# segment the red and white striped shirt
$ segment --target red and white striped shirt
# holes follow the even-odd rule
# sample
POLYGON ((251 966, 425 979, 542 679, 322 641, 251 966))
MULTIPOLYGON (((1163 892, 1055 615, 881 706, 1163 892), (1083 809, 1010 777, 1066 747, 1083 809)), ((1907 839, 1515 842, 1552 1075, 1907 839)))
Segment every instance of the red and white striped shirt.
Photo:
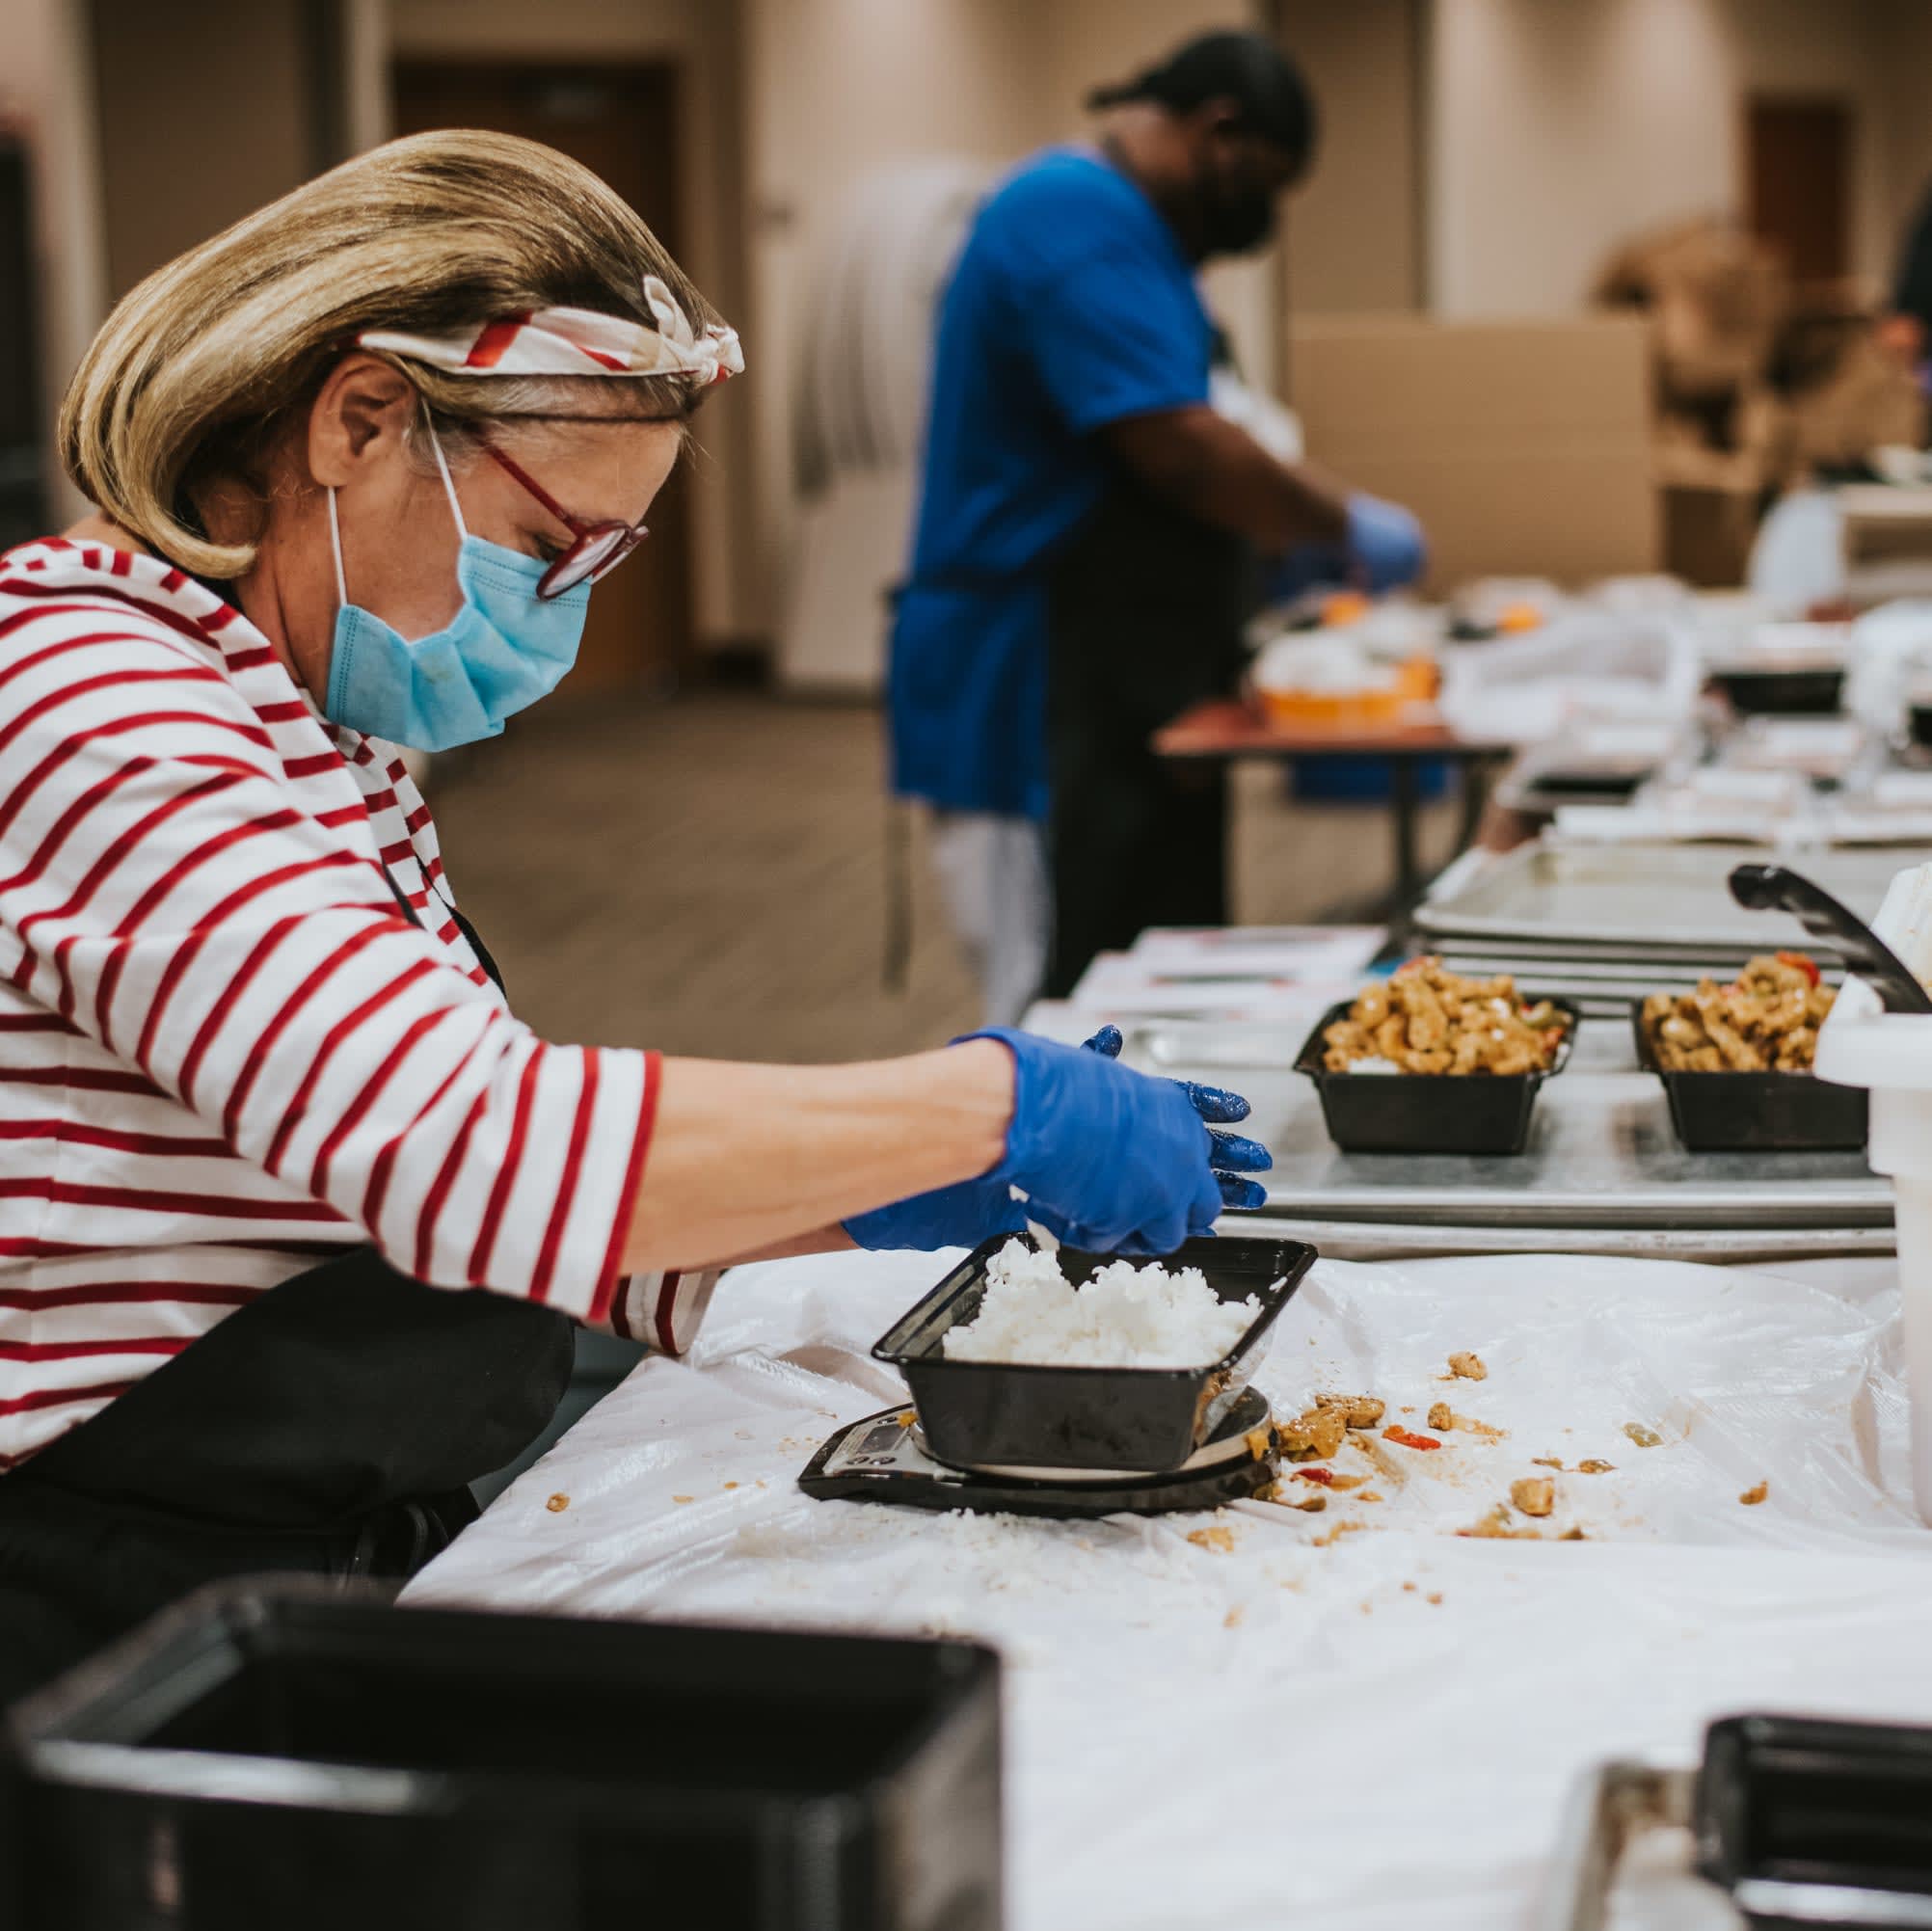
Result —
POLYGON ((370 1241, 398 1269, 434 1284, 522 1296, 676 1350, 702 1312, 710 1278, 618 1275, 621 1246, 649 1142, 658 1077, 656 1055, 547 1044, 513 1018, 454 923, 430 815, 392 747, 324 721, 256 630, 214 594, 158 559, 53 539, 0 555, 0 1470, 13 1465, 81 1421, 255 1296, 346 1246, 370 1241), (423 921, 403 919, 384 868, 423 921))

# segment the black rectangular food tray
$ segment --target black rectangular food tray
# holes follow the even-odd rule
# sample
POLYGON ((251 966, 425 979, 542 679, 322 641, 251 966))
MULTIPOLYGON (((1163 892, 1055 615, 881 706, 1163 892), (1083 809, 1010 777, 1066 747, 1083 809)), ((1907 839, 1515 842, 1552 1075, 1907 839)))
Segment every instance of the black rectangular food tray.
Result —
POLYGON ((1340 1002, 1326 1011, 1299 1054, 1295 1068, 1316 1085, 1330 1139, 1344 1151, 1355 1153, 1511 1155, 1522 1153, 1527 1145, 1536 1099, 1543 1081, 1564 1069, 1572 1051, 1580 1016, 1577 1006, 1562 999, 1548 1002, 1570 1020, 1549 1071, 1509 1076, 1329 1072, 1324 1065, 1326 1030, 1347 1016, 1353 1002, 1340 1002))
POLYGON ((1739 714, 1788 715, 1834 714, 1841 710, 1845 672, 1842 667, 1812 667, 1779 670, 1734 670, 1714 672, 1710 681, 1739 714))
POLYGON ((1857 1151, 1865 1145, 1868 1133, 1868 1092, 1865 1088, 1834 1085, 1811 1074, 1784 1071, 1684 1072, 1662 1069, 1639 1000, 1630 1007, 1636 1054, 1640 1067, 1655 1075, 1664 1087, 1676 1136, 1686 1151, 1717 1153, 1857 1151))
POLYGON ((201 1593, 19 1706, 0 1743, 0 1925, 98 1931, 154 1924, 199 1931, 587 1930, 619 1924, 748 1926, 754 1931, 999 1931, 1002 1877, 999 1662, 992 1650, 968 1643, 414 1610, 285 1580, 222 1585, 201 1593))
MULTIPOLYGON (((1176 1469, 1207 1439, 1242 1392, 1261 1359, 1274 1324, 1316 1256, 1314 1247, 1297 1242, 1226 1236, 1189 1241, 1163 1264, 1199 1269, 1219 1300, 1239 1301, 1255 1295, 1262 1310, 1227 1355, 1212 1365, 1187 1369, 1060 1366, 958 1360, 942 1353, 945 1331, 975 1318, 984 1296, 987 1263, 1012 1237, 1033 1247, 1032 1236, 1000 1236, 985 1242, 887 1331, 872 1348, 873 1358, 897 1366, 905 1378, 929 1449, 953 1466, 1104 1469, 1146 1473, 1176 1469)), ((1060 1249, 1060 1260, 1069 1278, 1081 1284, 1114 1257, 1060 1249)))
POLYGON ((1922 747, 1932 747, 1932 705, 1919 704, 1909 707, 1909 734, 1913 743, 1922 747))
POLYGON ((1769 1715, 1744 1715, 1722 1720, 1709 1727, 1695 1797, 1694 1819, 1701 1873, 1729 1891, 1750 1923, 1765 1931, 1799 1925, 1889 1926, 1932 1925, 1932 1730, 1914 1727, 1769 1715))

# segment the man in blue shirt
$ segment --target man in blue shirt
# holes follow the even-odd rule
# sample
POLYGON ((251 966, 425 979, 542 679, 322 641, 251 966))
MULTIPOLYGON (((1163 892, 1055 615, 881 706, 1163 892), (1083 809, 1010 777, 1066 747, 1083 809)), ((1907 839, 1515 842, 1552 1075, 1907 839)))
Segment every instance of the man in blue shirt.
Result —
POLYGON ((1221 337, 1194 281, 1201 262, 1263 246, 1273 230, 1275 199, 1304 174, 1314 148, 1314 110, 1299 71, 1261 36, 1226 33, 1197 39, 1137 79, 1090 97, 1105 117, 1098 148, 1051 149, 1021 167, 982 204, 956 264, 939 316, 914 556, 896 612, 890 670, 894 789, 934 808, 934 857, 962 935, 977 955, 991 1019, 1013 1020, 1044 982, 1064 992, 1099 946, 1127 944, 1143 925, 1224 921, 1224 797, 1219 774, 1169 772, 1148 750, 1148 735, 1188 702, 1232 684, 1259 557, 1304 548, 1327 575, 1384 589, 1420 575, 1424 547, 1412 517, 1272 453, 1209 401, 1221 337))

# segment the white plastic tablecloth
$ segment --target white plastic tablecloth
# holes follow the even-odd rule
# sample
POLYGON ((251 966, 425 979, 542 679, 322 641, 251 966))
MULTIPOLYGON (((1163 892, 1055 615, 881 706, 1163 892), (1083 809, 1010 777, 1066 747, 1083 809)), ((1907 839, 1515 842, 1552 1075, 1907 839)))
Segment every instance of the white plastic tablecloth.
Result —
POLYGON ((1932 1538, 1909 1510, 1894 1290, 1889 1265, 1821 1263, 1778 1274, 1641 1262, 1525 1257, 1318 1267, 1284 1314, 1258 1382, 1284 1413, 1320 1388, 1376 1392, 1412 1428, 1436 1399, 1509 1433, 1500 1443, 1455 1432, 1435 1454, 1379 1444, 1395 1471, 1310 1515, 1254 1501, 1216 1514, 1060 1524, 807 1500, 792 1480, 830 1430, 901 1399, 898 1377, 869 1360, 870 1342, 941 1274, 940 1257, 846 1255, 750 1268, 727 1277, 692 1359, 650 1359, 416 1581, 408 1602, 975 1635, 1006 1654, 1008 1905, 1017 1931, 1286 1924, 1310 1908, 1341 1910, 1352 1931, 1490 1931, 1530 1923, 1570 1777, 1610 1754, 1695 1748, 1704 1722, 1729 1710, 1770 1707, 1932 1721, 1932 1538), (1460 1540, 1541 1456, 1611 1461, 1614 1474, 1561 1474, 1550 1532, 1580 1525, 1583 1542, 1460 1540), (1488 1381, 1443 1382, 1447 1354, 1466 1348, 1485 1357, 1488 1381), (1187 1540, 1213 1525, 1231 1531, 1231 1551, 1187 1540), (1664 1436, 1642 1449, 1623 1431, 1633 1421, 1664 1436))

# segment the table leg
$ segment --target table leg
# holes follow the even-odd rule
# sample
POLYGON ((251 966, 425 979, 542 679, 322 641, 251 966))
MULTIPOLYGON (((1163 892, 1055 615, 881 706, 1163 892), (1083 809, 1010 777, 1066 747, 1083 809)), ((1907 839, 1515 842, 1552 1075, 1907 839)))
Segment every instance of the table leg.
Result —
POLYGON ((1399 916, 1406 915, 1420 897, 1422 885, 1417 845, 1418 791, 1417 761, 1413 756, 1397 753, 1390 760, 1396 875, 1394 911, 1399 916))
POLYGON ((1456 848, 1459 855, 1472 845, 1477 835, 1491 788, 1495 765, 1489 759, 1470 757, 1460 762, 1462 807, 1456 848))

